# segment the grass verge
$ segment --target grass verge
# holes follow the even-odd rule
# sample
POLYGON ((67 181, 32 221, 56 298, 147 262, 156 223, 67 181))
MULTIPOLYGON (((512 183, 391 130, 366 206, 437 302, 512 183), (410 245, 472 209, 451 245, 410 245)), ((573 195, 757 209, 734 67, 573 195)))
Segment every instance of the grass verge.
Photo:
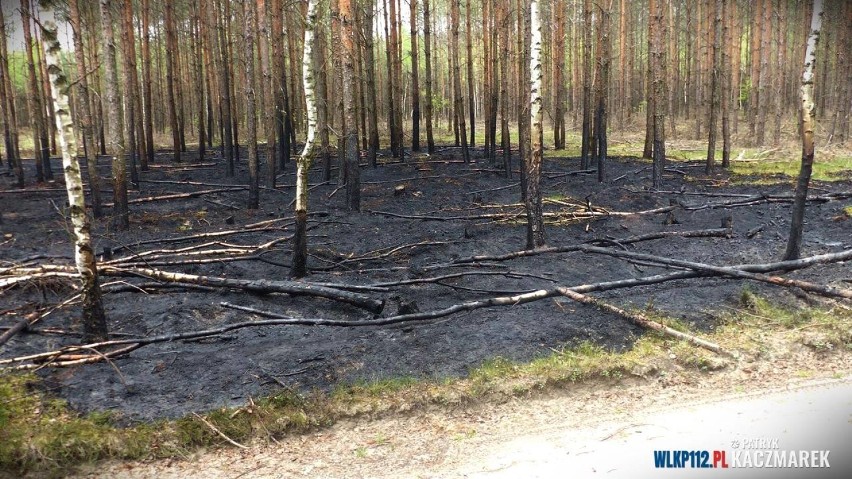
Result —
MULTIPOLYGON (((115 426, 115 417, 106 411, 81 416, 69 409, 63 401, 51 397, 35 375, 0 373, 0 474, 60 476, 77 464, 108 459, 147 459, 185 457, 198 448, 228 445, 223 435, 241 444, 255 439, 274 438, 330 425, 339 419, 405 412, 428 406, 497 401, 597 380, 608 382, 630 376, 645 377, 664 373, 672 368, 706 371, 737 367, 734 362, 680 341, 650 333, 637 338, 630 350, 613 353, 589 342, 555 351, 523 364, 496 357, 471 370, 467 377, 423 380, 407 377, 388 379, 341 386, 329 393, 300 394, 290 391, 254 401, 240 408, 214 410, 201 417, 193 416, 124 428, 115 426)), ((723 314, 712 332, 698 334, 752 359, 768 359, 780 348, 795 346, 809 348, 819 354, 852 351, 852 311, 838 307, 795 308, 780 306, 745 289, 738 306, 723 314)), ((657 317, 676 329, 690 329, 689 325, 679 321, 657 317)))

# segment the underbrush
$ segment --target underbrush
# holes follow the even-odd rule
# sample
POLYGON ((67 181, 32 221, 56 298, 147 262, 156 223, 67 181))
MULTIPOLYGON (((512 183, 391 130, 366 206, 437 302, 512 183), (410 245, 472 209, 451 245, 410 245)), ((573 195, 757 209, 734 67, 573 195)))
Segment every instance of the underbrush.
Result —
MULTIPOLYGON (((471 369, 467 377, 421 379, 410 377, 391 378, 340 386, 329 393, 284 391, 271 397, 254 400, 239 408, 225 408, 177 419, 124 427, 116 427, 116 416, 109 411, 80 415, 45 390, 43 382, 34 374, 0 373, 0 474, 17 475, 29 473, 59 477, 75 465, 110 459, 184 458, 197 449, 275 438, 331 425, 338 420, 349 417, 368 417, 404 413, 425 407, 505 400, 585 383, 604 387, 627 377, 653 377, 674 368, 699 372, 736 367, 736 361, 656 333, 648 333, 634 340, 632 347, 622 352, 611 351, 589 342, 552 351, 528 362, 516 362, 497 357, 471 369)), ((768 360, 776 350, 794 345, 807 347, 820 354, 847 353, 852 349, 852 313, 848 308, 827 306, 802 308, 780 305, 745 289, 737 306, 722 314, 712 333, 696 333, 743 357, 768 360)), ((689 325, 676 319, 653 316, 673 328, 696 334, 689 325)))

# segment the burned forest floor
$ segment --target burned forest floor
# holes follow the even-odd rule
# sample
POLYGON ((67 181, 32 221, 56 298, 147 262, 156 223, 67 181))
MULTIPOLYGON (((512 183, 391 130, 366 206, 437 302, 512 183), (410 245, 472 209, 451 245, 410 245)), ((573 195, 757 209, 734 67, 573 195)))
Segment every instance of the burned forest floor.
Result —
MULTIPOLYGON (((471 164, 461 162, 458 148, 439 148, 438 152, 362 170, 362 213, 348 213, 335 179, 323 183, 318 165, 311 172, 308 282, 326 284, 380 301, 384 309, 377 314, 347 303, 314 296, 251 292, 207 284, 164 283, 144 274, 101 277, 110 333, 117 339, 157 336, 209 329, 263 318, 234 306, 273 312, 285 317, 359 321, 441 309, 471 301, 547 289, 665 274, 681 270, 582 251, 499 258, 524 249, 526 233, 517 172, 509 180, 476 149, 471 164)), ((244 328, 195 340, 176 340, 151 344, 114 359, 75 367, 38 369, 45 388, 80 412, 111 410, 119 425, 176 417, 223 407, 239 407, 282 390, 332 391, 341 385, 390 380, 435 380, 466 376, 471 370, 496 359, 519 363, 588 343, 615 352, 628 350, 647 331, 617 315, 558 296, 528 303, 464 310, 429 321, 362 327, 288 325, 244 328)), ((733 178, 723 171, 707 177, 700 162, 686 161, 669 163, 662 192, 650 190, 651 163, 632 157, 612 158, 603 184, 575 158, 560 158, 548 151, 542 178, 547 246, 595 245, 717 265, 779 262, 786 244, 793 188, 791 179, 733 178), (655 233, 727 229, 726 233, 702 237, 671 236, 634 242, 630 239, 655 233)), ((114 232, 107 217, 93 221, 93 239, 101 264, 238 280, 289 280, 294 187, 293 163, 279 176, 277 189, 261 189, 260 210, 245 209, 247 166, 240 160, 235 178, 225 178, 221 160, 172 164, 163 152, 131 193, 130 231, 114 232)), ((591 294, 602 301, 701 333, 712 331, 726 314, 740 306, 744 291, 789 306, 816 301, 800 291, 737 279, 704 276, 591 294)), ((16 191, 9 176, 0 178, 1 215, 0 266, 74 265, 62 180, 16 191)), ((0 291, 0 327, 8 328, 19 316, 39 320, 0 348, 0 359, 36 354, 79 343, 75 289, 67 278, 47 277, 0 291)), ((847 172, 831 182, 814 181, 806 215, 803 255, 810 256, 852 249, 852 179, 847 172)), ((848 289, 852 271, 848 262, 814 266, 785 276, 848 289)), ((102 158, 99 172, 107 177, 110 165, 102 158)))

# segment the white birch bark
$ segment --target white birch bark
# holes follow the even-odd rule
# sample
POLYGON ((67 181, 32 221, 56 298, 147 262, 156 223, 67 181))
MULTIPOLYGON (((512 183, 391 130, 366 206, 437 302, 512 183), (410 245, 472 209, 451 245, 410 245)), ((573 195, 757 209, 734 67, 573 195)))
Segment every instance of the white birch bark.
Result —
POLYGON ((56 114, 56 126, 59 133, 58 141, 62 156, 64 173, 75 243, 75 262, 82 284, 83 322, 83 342, 107 339, 107 329, 102 304, 95 257, 91 246, 90 223, 86 214, 84 188, 77 153, 76 139, 71 117, 68 94, 68 81, 62 70, 59 57, 60 45, 56 38, 56 28, 52 21, 47 21, 43 37, 45 44, 45 52, 51 84, 51 94, 56 114))
POLYGON ((315 90, 316 80, 313 68, 314 45, 315 41, 314 37, 317 23, 318 0, 308 0, 303 53, 303 81, 307 118, 307 133, 305 145, 297 161, 295 214, 296 218, 296 230, 294 236, 294 248, 291 275, 295 277, 302 277, 307 274, 306 261, 307 257, 306 228, 308 204, 308 173, 312 163, 314 154, 317 123, 317 112, 315 96, 315 90))

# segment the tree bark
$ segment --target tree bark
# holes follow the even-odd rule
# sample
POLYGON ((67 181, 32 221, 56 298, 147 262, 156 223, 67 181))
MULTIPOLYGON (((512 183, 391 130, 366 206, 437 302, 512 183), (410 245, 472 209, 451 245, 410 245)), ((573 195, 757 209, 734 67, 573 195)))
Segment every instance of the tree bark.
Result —
POLYGON ((27 63, 28 80, 30 92, 27 96, 29 109, 33 127, 33 136, 37 181, 40 182, 53 180, 53 174, 50 165, 50 157, 47 128, 45 121, 43 96, 43 91, 39 84, 38 78, 35 66, 35 59, 33 50, 34 44, 31 25, 32 19, 29 0, 21 0, 20 5, 27 63))
POLYGON ((80 296, 83 307, 82 321, 83 331, 82 342, 89 342, 107 339, 107 326, 102 301, 95 258, 91 243, 90 226, 86 213, 83 181, 77 157, 76 141, 67 93, 69 85, 60 60, 60 46, 55 25, 48 21, 43 37, 47 44, 45 51, 52 88, 53 100, 63 164, 75 245, 75 262, 82 284, 80 296))
POLYGON ((105 95, 107 126, 107 142, 109 154, 112 155, 113 193, 113 217, 114 227, 118 230, 125 230, 129 228, 129 218, 126 170, 126 147, 124 135, 124 121, 122 109, 121 95, 119 91, 118 69, 116 61, 116 50, 113 23, 113 7, 112 0, 100 0, 100 13, 102 21, 102 47, 104 52, 105 72, 105 95))
POLYGON ((249 185, 249 191, 247 205, 247 209, 259 209, 259 179, 257 133, 257 103, 255 87, 255 73, 254 58, 256 21, 255 16, 255 7, 252 0, 244 0, 243 6, 244 22, 244 29, 243 33, 245 73, 244 90, 246 105, 246 147, 248 151, 249 185))
POLYGON ((175 58, 178 52, 177 48, 176 29, 174 17, 174 7, 173 2, 165 1, 165 23, 167 48, 169 53, 166 56, 166 85, 168 97, 167 101, 169 118, 173 143, 173 158, 175 162, 181 162, 181 151, 180 128, 178 118, 178 108, 176 100, 177 96, 176 91, 177 85, 175 58))
POLYGON ((705 173, 709 175, 713 173, 715 166, 715 155, 717 135, 718 113, 722 93, 720 93, 721 67, 722 35, 722 0, 715 0, 712 40, 712 63, 710 73, 710 82, 709 101, 707 102, 709 106, 708 117, 708 141, 707 154, 705 168, 705 173))
POLYGON ((416 0, 409 0, 410 8, 410 20, 411 48, 410 52, 411 60, 412 83, 411 84, 412 92, 411 96, 412 100, 412 151, 420 151, 420 102, 419 79, 418 46, 418 33, 417 20, 418 12, 416 0))
POLYGON ((812 19, 807 44, 801 83, 802 141, 802 155, 801 166, 796 187, 794 204, 792 211, 791 227, 786 250, 784 256, 784 260, 794 260, 800 257, 804 224, 804 217, 810 178, 812 172, 814 157, 814 102, 813 98, 814 84, 814 71, 816 59, 816 49, 821 31, 823 12, 823 0, 813 0, 812 19))
POLYGON ((530 90, 531 154, 526 158, 527 182, 526 188, 527 192, 525 203, 527 214, 527 249, 534 249, 545 245, 545 237, 543 225, 542 202, 540 184, 543 144, 542 80, 542 66, 541 55, 542 45, 540 4, 538 0, 530 0, 530 29, 531 33, 530 64, 530 90))
POLYGON ((610 34, 611 22, 612 0, 609 0, 609 5, 600 5, 599 50, 597 54, 599 69, 595 118, 595 137, 597 144, 596 152, 597 158, 597 174, 598 182, 603 182, 605 178, 607 149, 608 145, 607 140, 608 116, 608 102, 610 77, 611 51, 611 43, 610 34))
POLYGON ((592 0, 584 0, 583 19, 584 19, 583 28, 583 110, 581 148, 581 169, 589 169, 591 163, 592 119, 592 87, 593 83, 592 74, 592 0))
MULTIPOLYGON (((368 137, 367 160, 374 169, 376 165, 376 155, 379 149, 379 115, 376 97, 378 90, 376 86, 376 62, 373 38, 373 23, 375 4, 375 0, 369 0, 365 9, 364 22, 364 66, 366 71, 367 109, 367 123, 368 137)), ((426 52, 429 47, 427 38, 426 52)), ((426 69, 429 76, 429 65, 426 69)), ((427 83, 427 88, 431 84, 427 83)))
POLYGON ((127 99, 124 110, 125 138, 129 162, 130 182, 134 189, 138 189, 139 183, 139 178, 137 166, 137 137, 136 133, 137 113, 135 100, 138 93, 138 81, 136 77, 136 56, 132 23, 132 0, 120 0, 122 9, 120 34, 122 46, 123 74, 124 95, 127 99))
POLYGON ((651 59, 653 63, 653 100, 654 104, 653 127, 653 169, 652 176, 653 188, 658 189, 662 187, 663 173, 665 166, 665 97, 666 84, 665 79, 665 29, 664 0, 657 0, 656 10, 652 13, 654 17, 650 24, 655 25, 653 29, 653 45, 651 59))
POLYGON ((349 212, 360 212, 360 178, 358 132, 356 120, 356 75, 354 63, 357 54, 356 49, 356 30, 352 0, 339 0, 339 11, 341 28, 343 75, 343 95, 345 115, 345 152, 346 184, 346 202, 349 212))
POLYGON ((101 190, 101 180, 97 167, 97 157, 90 105, 88 74, 84 50, 79 5, 79 0, 69 0, 69 19, 73 32, 74 50, 77 74, 77 107, 78 119, 84 142, 84 151, 86 156, 89 184, 91 191, 93 216, 97 218, 103 217, 101 190))
POLYGON ((150 31, 150 0, 142 0, 142 61, 143 87, 142 91, 143 97, 143 106, 142 111, 145 135, 144 139, 145 145, 146 160, 142 161, 142 171, 147 170, 149 164, 154 162, 155 156, 153 137, 152 85, 151 74, 150 31))
POLYGON ((456 119, 457 119, 463 158, 465 163, 469 163, 470 159, 468 147, 466 126, 465 125, 464 104, 460 74, 459 51, 459 25, 460 21, 459 2, 462 0, 450 0, 451 6, 451 40, 450 44, 453 82, 454 88, 454 106, 456 119))
POLYGON ((14 105, 14 91, 12 87, 9 66, 6 36, 5 18, 0 8, 0 104, 4 126, 4 145, 6 149, 8 168, 14 170, 16 178, 16 184, 17 188, 23 188, 25 181, 18 144, 19 138, 16 115, 14 105))
POLYGON ((304 148, 297 162, 296 193, 295 213, 296 219, 294 238, 293 258, 291 268, 291 276, 298 278, 304 277, 307 273, 307 224, 308 202, 308 174, 313 158, 317 117, 315 101, 315 75, 313 64, 315 42, 314 37, 317 25, 317 8, 318 0, 308 0, 307 5, 302 64, 307 120, 307 134, 304 148))
POLYGON ((431 39, 431 27, 430 6, 431 0, 423 0, 424 16, 424 49, 426 101, 426 120, 427 150, 429 154, 434 153, 435 149, 433 130, 433 94, 432 90, 433 86, 431 39))

